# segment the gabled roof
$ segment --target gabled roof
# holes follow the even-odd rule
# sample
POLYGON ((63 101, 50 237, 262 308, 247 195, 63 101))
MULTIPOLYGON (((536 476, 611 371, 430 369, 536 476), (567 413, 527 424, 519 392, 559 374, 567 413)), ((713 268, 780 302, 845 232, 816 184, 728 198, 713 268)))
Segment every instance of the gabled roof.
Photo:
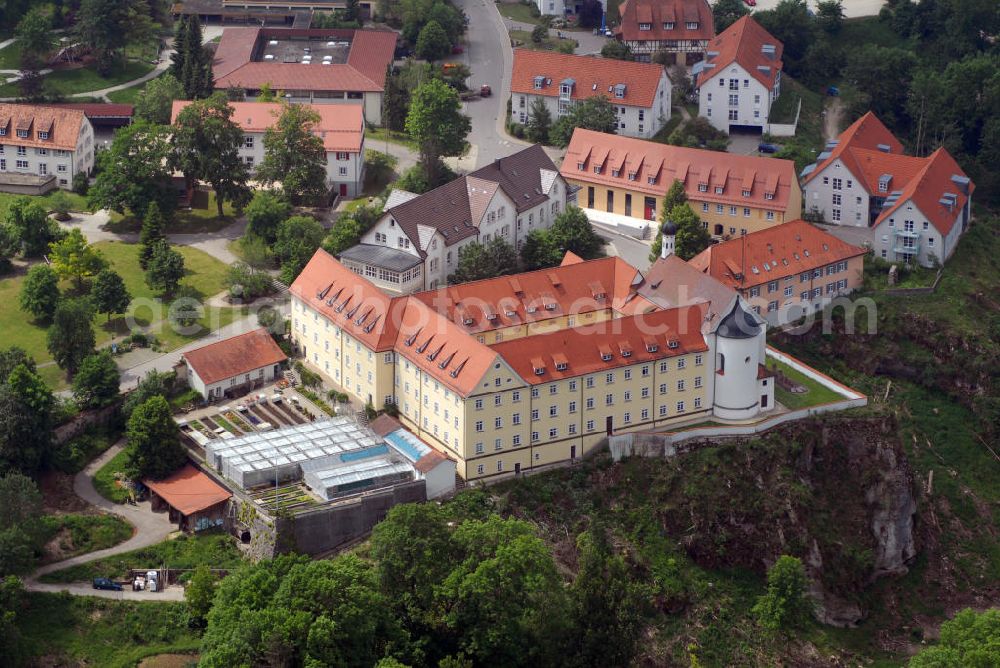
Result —
POLYGON ((425 246, 422 242, 418 226, 427 226, 441 233, 447 246, 477 234, 479 219, 474 219, 474 212, 484 209, 483 200, 489 201, 496 192, 496 185, 483 184, 482 180, 463 176, 385 211, 400 227, 423 258, 427 255, 425 246))
POLYGON ((741 289, 798 274, 867 253, 866 249, 849 244, 802 220, 795 220, 710 246, 689 261, 691 266, 710 275, 724 284, 736 289, 741 289))
POLYGON ((383 90, 387 69, 393 58, 397 36, 395 32, 378 30, 262 28, 225 28, 217 48, 213 64, 215 88, 223 89, 233 85, 256 89, 267 83, 274 90, 320 90, 378 92, 383 90), (294 63, 260 62, 252 60, 259 40, 268 37, 333 37, 352 41, 347 62, 328 65, 294 63))
POLYGON ((741 206, 750 206, 778 211, 787 211, 791 194, 798 186, 794 161, 743 155, 675 146, 577 128, 574 132, 561 168, 564 179, 610 186, 661 196, 667 192, 675 179, 683 181, 689 199, 741 206), (620 162, 624 165, 616 176, 611 165, 620 162), (744 198, 745 185, 752 182, 750 195, 744 198), (708 185, 707 192, 698 191, 699 182, 708 185), (594 173, 594 165, 602 166, 601 174, 594 173), (714 192, 717 186, 724 187, 721 195, 714 192), (656 180, 652 185, 648 181, 649 176, 656 180), (635 179, 628 179, 633 171, 635 179))
POLYGON ((738 298, 737 291, 707 274, 703 273, 676 255, 670 255, 666 258, 658 258, 646 273, 643 281, 638 289, 638 293, 661 308, 668 308, 701 304, 706 304, 706 320, 710 331, 717 327, 723 316, 738 298))
POLYGON ((915 204, 928 220, 943 236, 949 233, 975 189, 975 185, 947 151, 942 147, 923 160, 924 166, 901 191, 895 201, 889 200, 877 219, 875 226, 896 213, 907 201, 915 204))
POLYGON ((514 93, 555 97, 560 96, 560 85, 565 81, 572 81, 571 99, 577 101, 602 95, 610 99, 614 104, 648 108, 653 106, 660 80, 664 73, 664 67, 658 64, 624 61, 593 56, 571 55, 554 52, 524 49, 514 49, 511 89, 514 93), (624 97, 616 99, 614 87, 619 84, 625 84, 624 97), (541 89, 535 88, 534 82, 536 77, 544 77, 541 89))
POLYGON ((541 145, 535 144, 513 154, 496 160, 472 172, 470 176, 498 183, 505 194, 513 200, 518 212, 537 206, 547 198, 552 184, 548 174, 558 175, 558 169, 541 145))
POLYGON ((373 351, 383 351, 391 349, 396 337, 402 310, 405 305, 403 298, 390 298, 366 279, 348 269, 323 249, 318 249, 309 262, 292 284, 289 291, 312 309, 318 312, 373 351))
POLYGON ((838 159, 842 160, 848 170, 857 175, 862 172, 855 154, 855 149, 864 149, 872 151, 880 151, 895 155, 903 154, 903 146, 878 118, 871 112, 867 112, 839 135, 837 139, 828 143, 825 151, 818 156, 814 168, 803 177, 803 184, 809 183, 821 171, 838 159), (880 147, 889 150, 884 152, 880 147))
POLYGON ((706 0, 624 0, 619 7, 621 23, 614 31, 616 38, 627 41, 663 41, 667 40, 708 41, 715 35, 714 19, 711 8, 706 0), (698 29, 690 30, 685 26, 689 22, 698 22, 698 29), (650 30, 639 30, 639 23, 650 23, 650 30), (664 29, 664 23, 674 23, 673 30, 664 29))
POLYGON ((258 369, 283 362, 287 357, 264 327, 183 353, 182 356, 202 381, 206 385, 242 375, 258 369))
POLYGON ((130 104, 98 103, 80 103, 65 102, 51 104, 52 107, 78 110, 83 112, 88 119, 119 118, 132 118, 134 111, 134 106, 130 104))
POLYGON ((583 262, 564 264, 557 267, 465 283, 417 293, 411 296, 447 318, 468 335, 560 317, 610 309, 620 313, 640 312, 654 308, 653 304, 635 295, 634 287, 642 277, 636 269, 616 256, 583 262))
POLYGON ((700 86, 734 63, 740 66, 771 91, 774 87, 782 67, 783 43, 776 39, 749 15, 745 15, 713 39, 709 44, 706 59, 697 77, 696 86, 700 86))
POLYGON ((2 143, 75 151, 81 128, 85 120, 84 112, 77 109, 30 105, 0 103, 0 127, 8 129, 2 143), (15 129, 31 130, 27 138, 16 137, 15 129), (49 139, 40 140, 37 134, 38 130, 50 132, 49 139))
POLYGON ((142 482, 172 507, 186 516, 210 508, 231 498, 232 493, 216 483, 208 476, 190 464, 185 464, 182 468, 160 481, 146 479, 142 482))
POLYGON ((702 352, 709 349, 700 328, 705 314, 703 304, 685 307, 675 308, 611 320, 581 328, 570 328, 494 344, 491 348, 505 360, 524 380, 533 385, 696 352, 702 352))
MULTIPOLYGON (((364 128, 363 105, 343 104, 318 104, 316 105, 302 105, 319 114, 320 120, 313 128, 313 133, 321 138, 327 152, 341 151, 348 152, 360 152, 363 142, 364 128)), ((255 133, 262 133, 276 123, 282 111, 282 105, 278 103, 246 102, 230 102, 229 105, 233 110, 232 120, 246 132, 255 133)), ((172 103, 171 123, 175 123, 179 113, 192 102, 179 100, 172 103)))

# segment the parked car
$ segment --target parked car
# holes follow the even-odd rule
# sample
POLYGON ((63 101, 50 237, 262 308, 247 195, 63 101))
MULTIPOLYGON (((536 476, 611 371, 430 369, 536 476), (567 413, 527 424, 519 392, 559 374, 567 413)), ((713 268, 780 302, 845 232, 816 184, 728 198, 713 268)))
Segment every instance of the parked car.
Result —
POLYGON ((829 96, 839 96, 840 94, 839 88, 835 86, 828 86, 826 93, 829 96))
POLYGON ((456 45, 452 47, 452 54, 456 55, 464 53, 464 47, 461 45, 456 45))
POLYGON ((489 97, 492 93, 490 85, 486 84, 482 84, 480 88, 480 93, 481 97, 489 97))
POLYGON ((752 7, 756 7, 757 2, 755 1, 757 0, 744 0, 744 2, 747 6, 752 7))
POLYGON ((772 154, 776 153, 781 149, 778 145, 770 143, 760 143, 758 147, 758 151, 762 153, 772 154))
POLYGON ((94 578, 92 585, 94 589, 102 590, 121 591, 123 590, 122 585, 107 578, 94 578))

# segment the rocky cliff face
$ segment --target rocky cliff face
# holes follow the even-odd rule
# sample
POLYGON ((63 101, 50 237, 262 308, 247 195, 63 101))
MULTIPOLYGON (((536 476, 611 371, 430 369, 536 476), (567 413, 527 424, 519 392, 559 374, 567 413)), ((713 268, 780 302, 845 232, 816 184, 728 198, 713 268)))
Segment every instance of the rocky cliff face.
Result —
POLYGON ((708 567, 742 566, 762 571, 783 553, 801 557, 809 572, 820 621, 839 626, 854 625, 865 616, 861 593, 879 577, 903 574, 918 551, 913 532, 917 506, 913 474, 898 439, 893 419, 836 417, 793 424, 756 440, 707 446, 673 460, 689 475, 670 480, 670 490, 661 501, 663 522, 668 531, 685 533, 685 546, 694 560, 708 567))

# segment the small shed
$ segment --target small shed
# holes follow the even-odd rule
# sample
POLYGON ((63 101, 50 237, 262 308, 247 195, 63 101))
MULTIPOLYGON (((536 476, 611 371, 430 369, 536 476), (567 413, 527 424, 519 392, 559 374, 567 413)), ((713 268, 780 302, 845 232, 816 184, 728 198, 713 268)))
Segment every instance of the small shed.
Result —
POLYGON ((226 504, 233 494, 215 482, 207 475, 190 464, 186 465, 163 480, 144 480, 143 482, 150 490, 153 511, 167 510, 171 521, 176 522, 182 531, 197 531, 222 525, 225 516, 226 504))
POLYGON ((189 386, 208 400, 239 396, 270 382, 279 376, 281 364, 288 358, 267 331, 263 327, 184 353, 181 358, 189 386))

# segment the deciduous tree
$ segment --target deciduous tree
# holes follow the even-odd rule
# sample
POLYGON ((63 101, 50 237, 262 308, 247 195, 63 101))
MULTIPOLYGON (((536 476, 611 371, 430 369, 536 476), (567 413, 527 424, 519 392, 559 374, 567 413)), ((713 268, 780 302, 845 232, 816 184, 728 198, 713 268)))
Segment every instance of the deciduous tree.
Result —
POLYGON ((716 34, 721 33, 738 20, 744 16, 750 14, 750 9, 743 0, 716 0, 712 5, 712 10, 716 34))
POLYGON ((153 289, 168 295, 174 293, 185 273, 184 255, 173 249, 166 241, 161 240, 155 243, 145 273, 145 279, 148 286, 153 289))
POLYGON ((245 162, 239 154, 239 149, 244 143, 244 134, 242 128, 232 120, 233 110, 223 93, 217 93, 206 99, 194 101, 180 112, 175 120, 171 163, 175 169, 182 171, 191 188, 199 180, 210 183, 216 195, 217 215, 222 217, 224 202, 228 201, 239 209, 250 201, 251 191, 247 184, 249 173, 245 162))
POLYGON ((279 193, 267 190, 259 190, 254 195, 244 212, 248 222, 246 235, 252 235, 262 239, 269 244, 273 243, 277 235, 278 225, 289 217, 291 210, 291 206, 285 198, 279 193))
POLYGON ((615 38, 614 40, 609 40, 601 47, 601 57, 626 61, 633 61, 634 57, 628 44, 615 38))
POLYGON ((422 28, 416 41, 415 52, 417 56, 431 62, 441 60, 450 54, 452 46, 444 29, 437 21, 431 20, 422 28))
POLYGON ((83 359, 94 351, 95 337, 91 322, 93 315, 92 306, 87 299, 64 299, 59 304, 53 316, 52 323, 47 334, 47 349, 60 368, 71 374, 75 373, 83 359))
POLYGON ((675 251, 678 257, 684 260, 689 260, 711 244, 711 237, 689 204, 685 203, 673 207, 668 215, 670 219, 677 225, 677 232, 675 240, 675 251))
POLYGON ((173 419, 169 405, 163 396, 154 396, 135 408, 127 421, 126 436, 128 443, 128 470, 138 478, 162 479, 168 476, 184 464, 187 458, 184 450, 179 441, 177 426, 173 419))
POLYGON ((46 321, 51 319, 61 296, 58 286, 58 277, 53 269, 43 263, 31 267, 22 285, 19 295, 20 308, 36 319, 46 321))
POLYGON ((662 248, 662 225, 666 223, 673 208, 687 202, 687 198, 683 183, 679 180, 675 179, 664 198, 660 208, 659 223, 656 234, 649 256, 650 262, 655 262, 660 256, 662 248))
POLYGON ((185 600, 190 616, 199 623, 204 623, 212 606, 216 588, 216 579, 207 564, 202 564, 195 569, 184 590, 185 600))
POLYGON ((98 408, 112 403, 119 394, 120 372, 109 351, 105 350, 90 355, 83 359, 78 370, 74 376, 72 385, 74 398, 82 406, 88 408, 98 408))
POLYGON ((98 313, 106 313, 109 323, 113 313, 126 313, 132 298, 121 276, 112 269, 104 269, 96 276, 91 292, 94 305, 98 313))
POLYGON ((32 479, 16 471, 9 471, 0 479, 0 507, 4 509, 0 516, 0 578, 15 574, 22 574, 30 570, 34 563, 34 550, 39 547, 42 535, 41 518, 43 510, 41 493, 32 479))
POLYGON ((990 666, 995 664, 1000 653, 1000 610, 994 608, 979 612, 969 609, 961 610, 950 620, 942 624, 938 643, 922 650, 909 661, 909 668, 950 668, 954 666, 990 666))
POLYGON ((576 128, 583 128, 609 134, 615 134, 618 127, 618 117, 615 109, 605 95, 599 95, 573 104, 567 114, 563 115, 555 124, 550 134, 550 138, 555 145, 562 147, 567 146, 576 128))
POLYGON ((527 123, 525 129, 527 138, 532 142, 544 144, 549 144, 549 137, 552 126, 552 117, 547 105, 541 97, 537 97, 532 102, 529 108, 529 114, 527 123))
POLYGON ((10 206, 7 213, 6 222, 15 232, 20 241, 25 257, 38 257, 47 251, 51 242, 61 236, 58 226, 48 218, 46 210, 38 201, 25 197, 18 197, 10 206))
POLYGON ((126 420, 130 417, 135 408, 155 396, 168 396, 173 385, 174 377, 173 373, 159 372, 151 369, 139 382, 135 388, 125 398, 122 405, 122 413, 126 420))
POLYGON ((54 270, 61 279, 71 279, 74 283, 77 290, 82 290, 84 280, 94 276, 107 266, 107 262, 98 251, 89 244, 79 228, 74 228, 61 240, 50 244, 50 252, 49 256, 54 270))
POLYGON ((171 74, 165 74, 148 81, 138 95, 134 109, 135 118, 156 124, 165 125, 169 124, 171 119, 172 104, 174 100, 185 98, 183 87, 178 79, 171 74))
POLYGON ((326 232, 320 223, 310 216, 293 216, 279 225, 277 236, 273 249, 276 257, 281 262, 281 279, 287 284, 291 284, 322 243, 326 232))
POLYGON ((768 571, 767 578, 767 592, 759 598, 753 608, 753 613, 764 627, 773 631, 785 630, 800 626, 812 617, 813 605, 807 593, 808 581, 801 559, 786 555, 781 555, 768 571))
POLYGON ((53 31, 47 11, 41 6, 36 6, 25 15, 18 24, 15 32, 21 51, 21 65, 24 70, 38 70, 44 65, 46 58, 56 45, 56 35, 53 31))
POLYGON ((419 86, 413 94, 406 123, 406 130, 419 146, 420 164, 428 184, 432 188, 441 184, 440 177, 444 172, 441 158, 461 155, 467 148, 466 138, 471 128, 470 118, 461 113, 461 106, 457 91, 440 80, 432 79, 419 86))
POLYGON ((489 278, 511 273, 517 270, 517 254, 513 247, 501 237, 497 236, 485 244, 472 243, 462 247, 459 252, 457 268, 455 272, 447 277, 450 284, 456 284, 489 278))
POLYGON ((170 184, 171 173, 167 162, 173 150, 170 141, 171 131, 169 127, 157 125, 144 120, 138 120, 132 124, 118 130, 110 147, 98 153, 100 171, 89 191, 89 202, 95 209, 106 208, 123 214, 127 208, 137 217, 143 218, 149 205, 154 201, 158 202, 162 210, 170 211, 175 200, 170 184))
POLYGON ((265 131, 264 140, 265 157, 256 172, 256 179, 265 184, 280 183, 283 194, 294 204, 311 198, 320 197, 327 191, 326 180, 326 154, 322 139, 312 132, 319 119, 318 114, 307 106, 284 104, 276 122, 265 131))
POLYGON ((4 383, 0 384, 0 469, 11 469, 26 472, 35 472, 47 461, 51 447, 52 411, 54 403, 53 395, 42 379, 34 372, 33 363, 30 367, 20 363, 12 369, 4 383))

